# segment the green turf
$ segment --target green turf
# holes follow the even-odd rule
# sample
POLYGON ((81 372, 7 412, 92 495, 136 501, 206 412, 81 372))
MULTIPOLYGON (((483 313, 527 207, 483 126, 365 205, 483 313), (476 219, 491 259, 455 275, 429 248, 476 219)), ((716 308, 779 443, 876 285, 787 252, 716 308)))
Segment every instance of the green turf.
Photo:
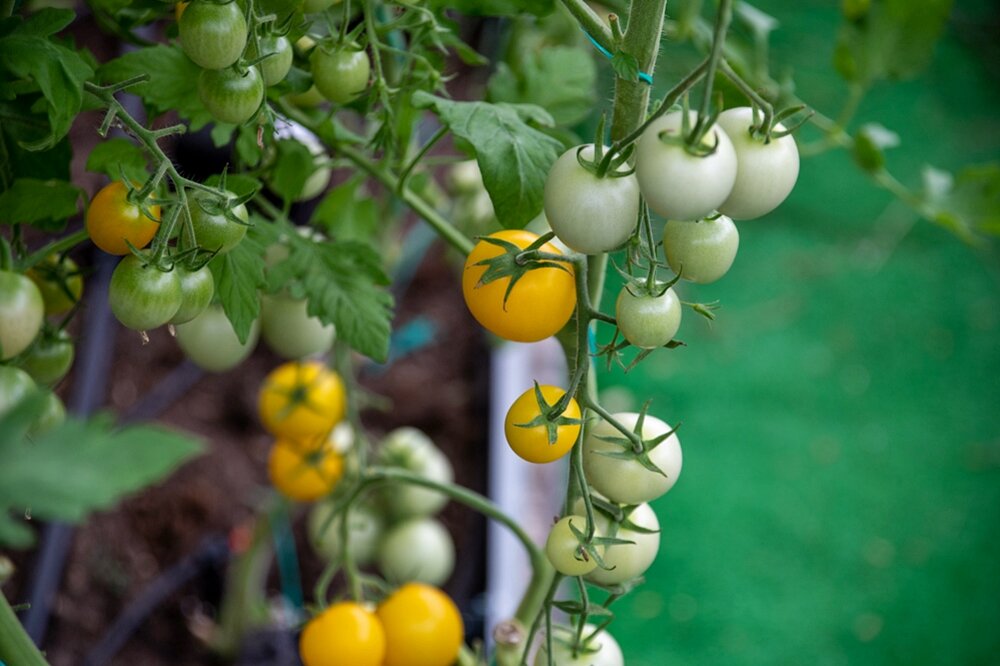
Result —
MULTIPOLYGON (((663 528, 661 554, 649 573, 649 584, 619 603, 613 632, 623 645, 629 666, 761 664, 1000 664, 1000 271, 995 254, 975 252, 948 234, 912 217, 854 169, 842 152, 805 160, 798 187, 779 211, 760 221, 742 223, 740 252, 732 272, 716 285, 683 288, 687 300, 721 300, 724 307, 711 327, 688 311, 679 336, 691 346, 657 354, 628 375, 601 373, 602 386, 626 385, 638 401, 653 397, 652 412, 673 424, 680 420, 685 469, 674 491, 655 503, 663 528)), ((891 154, 890 166, 907 184, 916 182, 923 162, 947 168, 1000 156, 999 92, 982 61, 952 34, 940 44, 934 63, 920 80, 886 86, 870 94, 858 117, 877 120, 901 134, 903 145, 891 154)), ((762 6, 783 19, 774 54, 803 53, 796 63, 802 96, 833 114, 845 90, 829 69, 837 2, 764 2, 762 6)))

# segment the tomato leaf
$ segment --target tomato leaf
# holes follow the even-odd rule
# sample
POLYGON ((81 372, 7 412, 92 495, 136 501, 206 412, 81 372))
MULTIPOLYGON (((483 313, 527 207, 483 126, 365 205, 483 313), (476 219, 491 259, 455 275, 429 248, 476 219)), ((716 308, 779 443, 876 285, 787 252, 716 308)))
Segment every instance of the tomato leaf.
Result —
POLYGON ((587 117, 593 109, 596 99, 596 66, 588 53, 580 48, 556 46, 533 53, 526 53, 515 68, 501 62, 489 82, 487 90, 489 102, 532 103, 544 108, 551 114, 556 125, 561 126, 573 125, 587 117))
POLYGON ((383 363, 388 358, 393 301, 391 294, 384 287, 390 282, 382 267, 380 255, 367 244, 352 240, 339 240, 335 242, 315 242, 296 234, 288 234, 286 238, 290 251, 287 257, 267 270, 267 291, 271 293, 292 285, 292 297, 306 297, 308 301, 307 313, 325 324, 334 324, 337 329, 337 336, 357 351, 383 363))
POLYGON ((148 163, 144 152, 138 145, 127 139, 121 138, 111 138, 100 143, 92 150, 87 160, 86 169, 92 172, 105 174, 113 179, 119 179, 122 169, 128 177, 139 183, 144 182, 148 177, 147 169, 148 163))
POLYGON ((40 180, 29 178, 18 178, 9 189, 0 194, 0 224, 26 223, 42 227, 50 230, 62 228, 66 219, 78 212, 78 203, 83 191, 69 183, 61 180, 40 180))
POLYGON ((183 117, 190 121, 192 131, 196 131, 213 120, 198 97, 197 82, 200 70, 177 46, 157 45, 130 52, 101 66, 98 72, 100 80, 105 83, 119 82, 146 73, 150 80, 130 88, 129 91, 141 97, 152 115, 158 115, 174 109, 183 117))
POLYGON ((277 158, 269 184, 270 188, 285 201, 294 201, 301 193, 308 178, 316 169, 316 158, 306 145, 294 139, 283 139, 276 142, 277 158))
MULTIPOLYGON (((244 239, 226 254, 218 255, 208 264, 212 272, 216 287, 216 295, 241 344, 245 344, 250 333, 253 322, 259 317, 260 305, 258 290, 264 285, 264 250, 251 232, 244 239)), ((261 224, 257 221, 251 231, 261 224)))
POLYGON ((552 126, 554 119, 543 109, 534 105, 476 102, 456 102, 418 91, 413 97, 415 107, 432 109, 454 134, 472 145, 499 222, 506 228, 522 228, 542 210, 544 184, 549 170, 563 149, 561 143, 532 125, 552 126))
POLYGON ((322 229, 330 236, 336 239, 349 239, 372 242, 378 229, 378 212, 374 200, 360 191, 365 178, 354 178, 330 191, 323 199, 314 211, 310 224, 322 229))
POLYGON ((639 65, 636 57, 624 51, 619 50, 614 53, 611 61, 611 65, 617 76, 622 79, 628 81, 637 81, 639 74, 639 65))
POLYGON ((29 515, 33 518, 79 522, 92 511, 109 508, 125 494, 138 490, 163 478, 185 461, 199 453, 202 445, 189 436, 154 426, 132 426, 117 430, 109 415, 101 415, 86 421, 70 418, 62 425, 32 440, 25 437, 28 427, 44 408, 44 399, 39 395, 23 400, 0 418, 0 506, 0 544, 23 548, 32 545, 33 535, 15 515, 29 515))
POLYGON ((467 15, 490 16, 516 16, 527 13, 543 16, 553 12, 553 0, 428 0, 427 4, 431 7, 437 9, 452 9, 467 15))

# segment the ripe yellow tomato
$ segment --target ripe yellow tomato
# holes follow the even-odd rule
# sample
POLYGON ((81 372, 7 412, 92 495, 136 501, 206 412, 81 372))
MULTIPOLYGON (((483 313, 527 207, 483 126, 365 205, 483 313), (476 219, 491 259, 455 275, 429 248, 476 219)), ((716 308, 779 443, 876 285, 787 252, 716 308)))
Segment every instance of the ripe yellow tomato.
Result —
POLYGON ((327 608, 308 623, 301 635, 299 645, 300 656, 305 666, 383 666, 386 650, 386 640, 383 628, 378 618, 360 604, 353 602, 340 602, 327 608))
POLYGON ((278 491, 290 499, 301 502, 313 502, 331 493, 342 475, 344 466, 342 457, 334 451, 327 440, 317 440, 317 446, 309 446, 287 440, 277 440, 271 450, 268 462, 268 471, 271 482, 278 491))
MULTIPOLYGON (((481 239, 467 257, 462 280, 463 294, 469 310, 482 326, 504 339, 522 342, 533 342, 549 337, 559 331, 570 320, 576 305, 574 270, 570 263, 561 264, 565 269, 549 266, 529 270, 515 284, 505 302, 504 298, 511 278, 504 277, 485 284, 479 283, 487 267, 477 263, 503 253, 504 249, 481 239)), ((536 234, 522 230, 505 230, 489 235, 494 238, 512 243, 521 248, 525 248, 539 238, 536 234)), ((546 253, 561 254, 560 250, 550 242, 540 248, 546 253)))
POLYGON ((116 255, 125 255, 130 253, 128 242, 140 249, 149 244, 159 227, 160 205, 150 204, 146 207, 152 217, 147 217, 139 206, 128 201, 128 189, 122 181, 114 181, 103 188, 95 195, 88 208, 85 221, 87 231, 92 241, 105 252, 116 255))
MULTIPOLYGON (((562 425, 555 424, 554 439, 550 439, 549 428, 543 423, 527 427, 523 426, 543 417, 534 387, 521 394, 511 405, 505 418, 504 425, 505 436, 511 449, 524 460, 534 463, 547 463, 559 459, 571 449, 579 436, 581 425, 569 423, 562 425)), ((546 404, 551 406, 558 402, 566 392, 562 388, 542 384, 539 389, 546 404)), ((581 420, 581 410, 576 400, 571 398, 566 408, 559 418, 581 420)))
POLYGON ((464 627, 458 608, 450 598, 438 588, 420 583, 408 583, 389 596, 377 609, 377 615, 385 630, 386 642, 386 652, 384 666, 451 666, 455 661, 463 641, 464 627))
POLYGON ((336 424, 343 419, 346 409, 345 387, 339 375, 319 361, 285 363, 274 370, 265 378, 259 394, 258 403, 259 416, 265 428, 279 438, 298 440, 313 438, 329 433, 336 424))

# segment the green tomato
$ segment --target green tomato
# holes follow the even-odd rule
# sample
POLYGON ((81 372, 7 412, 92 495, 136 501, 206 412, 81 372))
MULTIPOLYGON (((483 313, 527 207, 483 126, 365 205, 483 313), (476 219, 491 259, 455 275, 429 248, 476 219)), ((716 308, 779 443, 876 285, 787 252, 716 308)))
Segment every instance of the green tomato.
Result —
POLYGON ((197 86, 200 101, 216 121, 238 125, 246 123, 256 114, 264 99, 264 81, 256 66, 247 68, 242 74, 231 68, 219 70, 202 70, 199 76, 197 86))
POLYGON ((230 322, 220 305, 212 305, 189 322, 175 326, 176 338, 179 345, 189 359, 204 370, 211 372, 224 372, 236 366, 251 354, 256 345, 259 334, 259 323, 255 320, 245 344, 240 342, 230 322))
MULTIPOLYGON (((548 535, 545 546, 546 556, 554 568, 560 573, 567 576, 581 576, 593 571, 597 565, 597 561, 590 556, 581 545, 580 541, 569 525, 586 534, 587 522, 585 517, 578 515, 570 515, 562 518, 553 525, 548 535)), ((603 556, 603 547, 599 546, 596 551, 603 556)))
POLYGON ((36 419, 29 432, 29 434, 36 437, 56 428, 64 422, 66 417, 65 407, 61 399, 53 392, 47 391, 43 410, 36 419))
POLYGON ((190 321, 206 309, 211 302, 215 292, 214 277, 206 264, 193 272, 181 267, 176 268, 180 280, 182 295, 182 302, 180 308, 170 321, 173 325, 190 321))
MULTIPOLYGON (((624 656, 620 647, 613 637, 605 631, 600 632, 575 654, 568 640, 570 631, 553 636, 552 662, 558 666, 624 666, 624 656)), ((548 666, 549 662, 545 640, 543 639, 533 662, 534 666, 548 666)), ((594 625, 586 624, 582 636, 587 637, 597 629, 594 625)))
MULTIPOLYGON (((374 561, 384 527, 382 516, 373 508, 366 503, 356 503, 351 509, 348 521, 348 541, 351 545, 352 556, 358 565, 364 566, 374 561)), ((329 501, 316 503, 308 516, 308 531, 310 542, 317 553, 329 561, 340 557, 342 545, 341 536, 341 516, 330 517, 337 504, 329 501)))
POLYGON ((45 315, 59 315, 67 312, 80 300, 83 289, 83 277, 78 266, 74 260, 67 256, 61 258, 55 255, 49 255, 41 262, 24 273, 37 285, 45 305, 45 315))
POLYGON ((310 59, 315 86, 326 99, 338 104, 346 104, 360 97, 367 88, 370 71, 370 59, 364 50, 341 49, 328 51, 320 47, 314 50, 310 59))
POLYGON ((307 300, 294 299, 278 295, 273 296, 263 295, 261 299, 261 333, 268 346, 280 356, 286 359, 295 360, 328 352, 333 345, 336 328, 332 325, 324 325, 318 318, 307 315, 307 300))
POLYGON ((739 235, 736 226, 729 217, 721 215, 713 219, 705 219, 693 222, 672 220, 665 223, 663 235, 663 245, 668 262, 672 270, 686 280, 698 283, 710 283, 716 281, 728 272, 735 258, 739 244, 739 235))
POLYGON ((181 47, 185 54, 199 66, 208 70, 217 70, 231 66, 240 58, 246 45, 248 33, 247 23, 237 2, 230 2, 223 4, 207 1, 195 1, 190 4, 181 15, 178 28, 181 47))
POLYGON ((152 329, 169 322, 179 309, 182 301, 181 282, 176 270, 162 271, 154 265, 144 265, 143 261, 132 255, 123 258, 115 268, 110 282, 108 296, 110 307, 116 318, 127 328, 140 331, 152 329))
MULTIPOLYGON (((442 483, 451 483, 453 479, 453 469, 448 459, 425 434, 414 428, 404 427, 390 432, 383 440, 378 452, 378 460, 382 465, 400 467, 423 477, 442 483)), ((415 486, 411 484, 399 483, 386 488, 381 493, 382 500, 390 514, 400 518, 433 515, 442 509, 448 500, 446 496, 432 489, 415 486)))
MULTIPOLYGON (((648 503, 642 503, 630 510, 625 517, 627 525, 616 523, 601 511, 594 511, 597 532, 603 536, 634 542, 629 544, 614 544, 607 546, 602 558, 607 568, 597 567, 587 575, 587 580, 603 585, 612 586, 642 575, 647 571, 657 556, 660 544, 659 522, 655 513, 648 503), (654 531, 650 533, 630 528, 631 526, 654 531)), ((580 497, 574 505, 574 511, 582 515, 585 511, 584 501, 580 497)))
POLYGON ((671 341, 678 330, 681 322, 682 306, 673 289, 669 288, 662 294, 658 296, 650 294, 633 294, 629 287, 622 287, 616 302, 616 318, 619 329, 627 340, 633 345, 642 349, 653 349, 661 347, 671 341))
POLYGON ((0 271, 0 360, 10 359, 28 348, 41 329, 44 315, 44 302, 38 287, 26 276, 9 271, 0 271))
MULTIPOLYGON (((663 474, 648 469, 635 459, 618 459, 601 454, 624 451, 623 435, 607 421, 602 420, 588 430, 583 442, 583 463, 586 476, 592 488, 613 502, 632 505, 651 501, 669 491, 676 482, 682 467, 682 451, 676 434, 671 434, 648 453, 649 459, 663 474)), ((641 435, 645 440, 654 439, 669 432, 671 428, 663 421, 647 414, 644 419, 641 435)), ((630 431, 634 431, 640 415, 636 413, 617 413, 613 417, 630 431)))
POLYGON ((50 335, 44 333, 28 350, 19 360, 19 366, 33 378, 38 384, 52 386, 64 378, 72 366, 74 358, 74 346, 69 334, 61 330, 50 335))
MULTIPOLYGON (((287 37, 280 35, 267 35, 260 38, 260 46, 263 54, 272 54, 257 65, 261 71, 265 88, 281 83, 289 72, 293 62, 293 52, 291 44, 287 37)), ((248 56, 251 60, 257 57, 255 49, 251 40, 248 51, 248 56)))
POLYGON ((18 368, 11 366, 0 365, 0 418, 19 403, 37 390, 36 384, 26 372, 18 368))
MULTIPOLYGON (((247 229, 248 214, 244 203, 234 206, 227 212, 222 202, 208 194, 202 194, 195 198, 189 206, 193 228, 198 245, 205 249, 223 254, 227 253, 243 239, 247 229)), ((231 192, 230 197, 236 197, 231 192)))
POLYGON ((568 149, 554 164, 547 175, 544 191, 544 211, 549 224, 559 239, 573 250, 585 254, 597 254, 611 251, 621 246, 631 235, 637 224, 640 200, 638 183, 634 175, 599 178, 580 164, 578 157, 591 161, 595 158, 593 144, 568 149))
POLYGON ((418 582, 439 586, 447 581, 454 569, 455 549, 453 541, 447 529, 438 521, 432 518, 418 518, 404 521, 393 526, 385 533, 378 550, 378 565, 385 578, 392 583, 418 582))

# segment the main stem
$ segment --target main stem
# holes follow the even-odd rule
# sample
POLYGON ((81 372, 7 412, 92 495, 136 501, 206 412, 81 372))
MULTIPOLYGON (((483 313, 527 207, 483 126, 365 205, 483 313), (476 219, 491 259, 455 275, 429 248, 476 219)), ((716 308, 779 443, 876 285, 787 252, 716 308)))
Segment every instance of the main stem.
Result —
POLYGON ((13 666, 48 666, 45 658, 26 633, 4 595, 0 592, 0 662, 13 666))

